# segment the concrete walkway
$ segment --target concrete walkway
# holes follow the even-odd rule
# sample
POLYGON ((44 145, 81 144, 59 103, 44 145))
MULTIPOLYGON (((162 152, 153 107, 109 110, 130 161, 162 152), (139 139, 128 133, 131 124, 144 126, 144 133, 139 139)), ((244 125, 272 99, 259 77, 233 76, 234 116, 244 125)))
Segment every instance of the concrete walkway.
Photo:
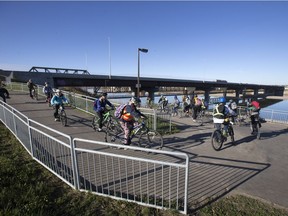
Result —
MULTIPOLYGON (((288 208, 288 162, 287 158, 288 152, 288 125, 269 123, 263 123, 261 130, 262 132, 260 140, 256 140, 255 137, 251 136, 249 127, 234 127, 236 144, 232 145, 226 142, 221 151, 216 151, 211 147, 210 137, 213 130, 213 124, 206 124, 199 127, 193 124, 190 118, 183 118, 173 117, 173 122, 178 125, 181 131, 180 133, 164 136, 165 150, 185 152, 190 155, 191 161, 190 166, 189 193, 189 201, 198 205, 204 205, 210 201, 212 197, 220 197, 230 193, 243 193, 266 200, 267 201, 288 208)), ((11 92, 11 99, 6 100, 9 104, 30 118, 41 123, 74 137, 104 141, 104 134, 96 132, 91 128, 91 124, 92 116, 83 112, 70 108, 65 109, 68 117, 68 127, 63 127, 59 122, 55 122, 53 116, 53 110, 47 105, 43 99, 38 101, 33 100, 25 93, 15 92, 11 92)))

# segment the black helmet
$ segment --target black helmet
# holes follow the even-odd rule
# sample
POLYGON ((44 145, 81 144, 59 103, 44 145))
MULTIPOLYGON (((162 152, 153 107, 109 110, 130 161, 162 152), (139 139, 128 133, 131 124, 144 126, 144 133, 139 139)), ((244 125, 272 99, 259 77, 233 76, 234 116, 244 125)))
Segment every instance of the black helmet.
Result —
POLYGON ((105 96, 106 98, 107 94, 106 92, 103 92, 99 95, 101 96, 105 96))

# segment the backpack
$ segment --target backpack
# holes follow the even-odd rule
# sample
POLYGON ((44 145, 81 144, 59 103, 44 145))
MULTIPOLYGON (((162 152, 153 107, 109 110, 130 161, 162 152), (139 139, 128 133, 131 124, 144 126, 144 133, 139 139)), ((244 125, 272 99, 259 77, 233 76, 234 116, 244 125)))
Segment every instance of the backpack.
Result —
POLYGON ((119 119, 120 119, 123 113, 123 111, 126 106, 126 104, 121 104, 121 105, 117 107, 114 113, 114 116, 119 119))
POLYGON ((255 109, 260 109, 260 106, 259 102, 255 101, 253 101, 252 100, 251 105, 255 107, 255 109))
POLYGON ((97 112, 97 103, 99 99, 96 99, 94 102, 93 108, 95 112, 96 110, 97 112))

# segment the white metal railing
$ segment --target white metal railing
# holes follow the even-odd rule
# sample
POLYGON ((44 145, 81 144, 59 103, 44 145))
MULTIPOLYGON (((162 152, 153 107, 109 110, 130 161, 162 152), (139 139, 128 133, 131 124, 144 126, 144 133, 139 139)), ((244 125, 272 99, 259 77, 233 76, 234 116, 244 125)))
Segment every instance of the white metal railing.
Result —
MULTIPOLYGON (((273 109, 262 108, 260 111, 260 117, 266 121, 278 123, 288 124, 288 111, 273 110, 273 109)), ((238 109, 238 115, 243 116, 247 115, 247 107, 241 106, 239 106, 238 109)))
MULTIPOLYGON (((140 107, 141 111, 148 117, 148 126, 156 130, 161 127, 161 131, 166 132, 171 132, 171 116, 170 114, 162 113, 157 113, 156 110, 140 107), (162 121, 156 121, 159 117, 162 121)), ((92 115, 95 115, 95 111, 93 109, 94 102, 96 98, 72 92, 66 91, 62 91, 64 95, 69 101, 70 104, 77 109, 92 115)), ((17 91, 28 92, 28 89, 26 83, 16 83, 14 82, 6 85, 11 90, 17 91)), ((38 95, 45 97, 43 96, 45 96, 42 91, 43 87, 44 86, 38 85, 37 84, 37 89, 38 95)), ((116 106, 120 104, 114 104, 116 106)))
POLYGON ((126 146, 130 150, 123 152, 114 149, 114 152, 104 151, 110 147, 121 148, 121 145, 113 144, 90 140, 86 140, 78 138, 71 140, 70 136, 48 127, 28 118, 12 107, 4 102, 0 101, 0 119, 20 142, 34 159, 71 187, 83 191, 90 191, 99 195, 108 196, 115 199, 119 199, 137 203, 141 205, 158 208, 168 208, 177 210, 182 213, 187 214, 188 195, 189 157, 184 153, 173 152, 126 146), (103 147, 90 149, 85 147, 85 142, 103 147))

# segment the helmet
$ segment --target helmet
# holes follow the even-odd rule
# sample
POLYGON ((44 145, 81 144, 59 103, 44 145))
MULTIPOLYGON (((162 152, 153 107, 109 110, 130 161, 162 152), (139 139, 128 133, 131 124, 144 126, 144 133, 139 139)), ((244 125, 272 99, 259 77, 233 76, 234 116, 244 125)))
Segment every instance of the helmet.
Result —
POLYGON ((220 103, 226 103, 226 98, 224 97, 220 97, 219 100, 220 103))
POLYGON ((56 92, 57 95, 60 95, 62 93, 60 89, 57 89, 56 92))

